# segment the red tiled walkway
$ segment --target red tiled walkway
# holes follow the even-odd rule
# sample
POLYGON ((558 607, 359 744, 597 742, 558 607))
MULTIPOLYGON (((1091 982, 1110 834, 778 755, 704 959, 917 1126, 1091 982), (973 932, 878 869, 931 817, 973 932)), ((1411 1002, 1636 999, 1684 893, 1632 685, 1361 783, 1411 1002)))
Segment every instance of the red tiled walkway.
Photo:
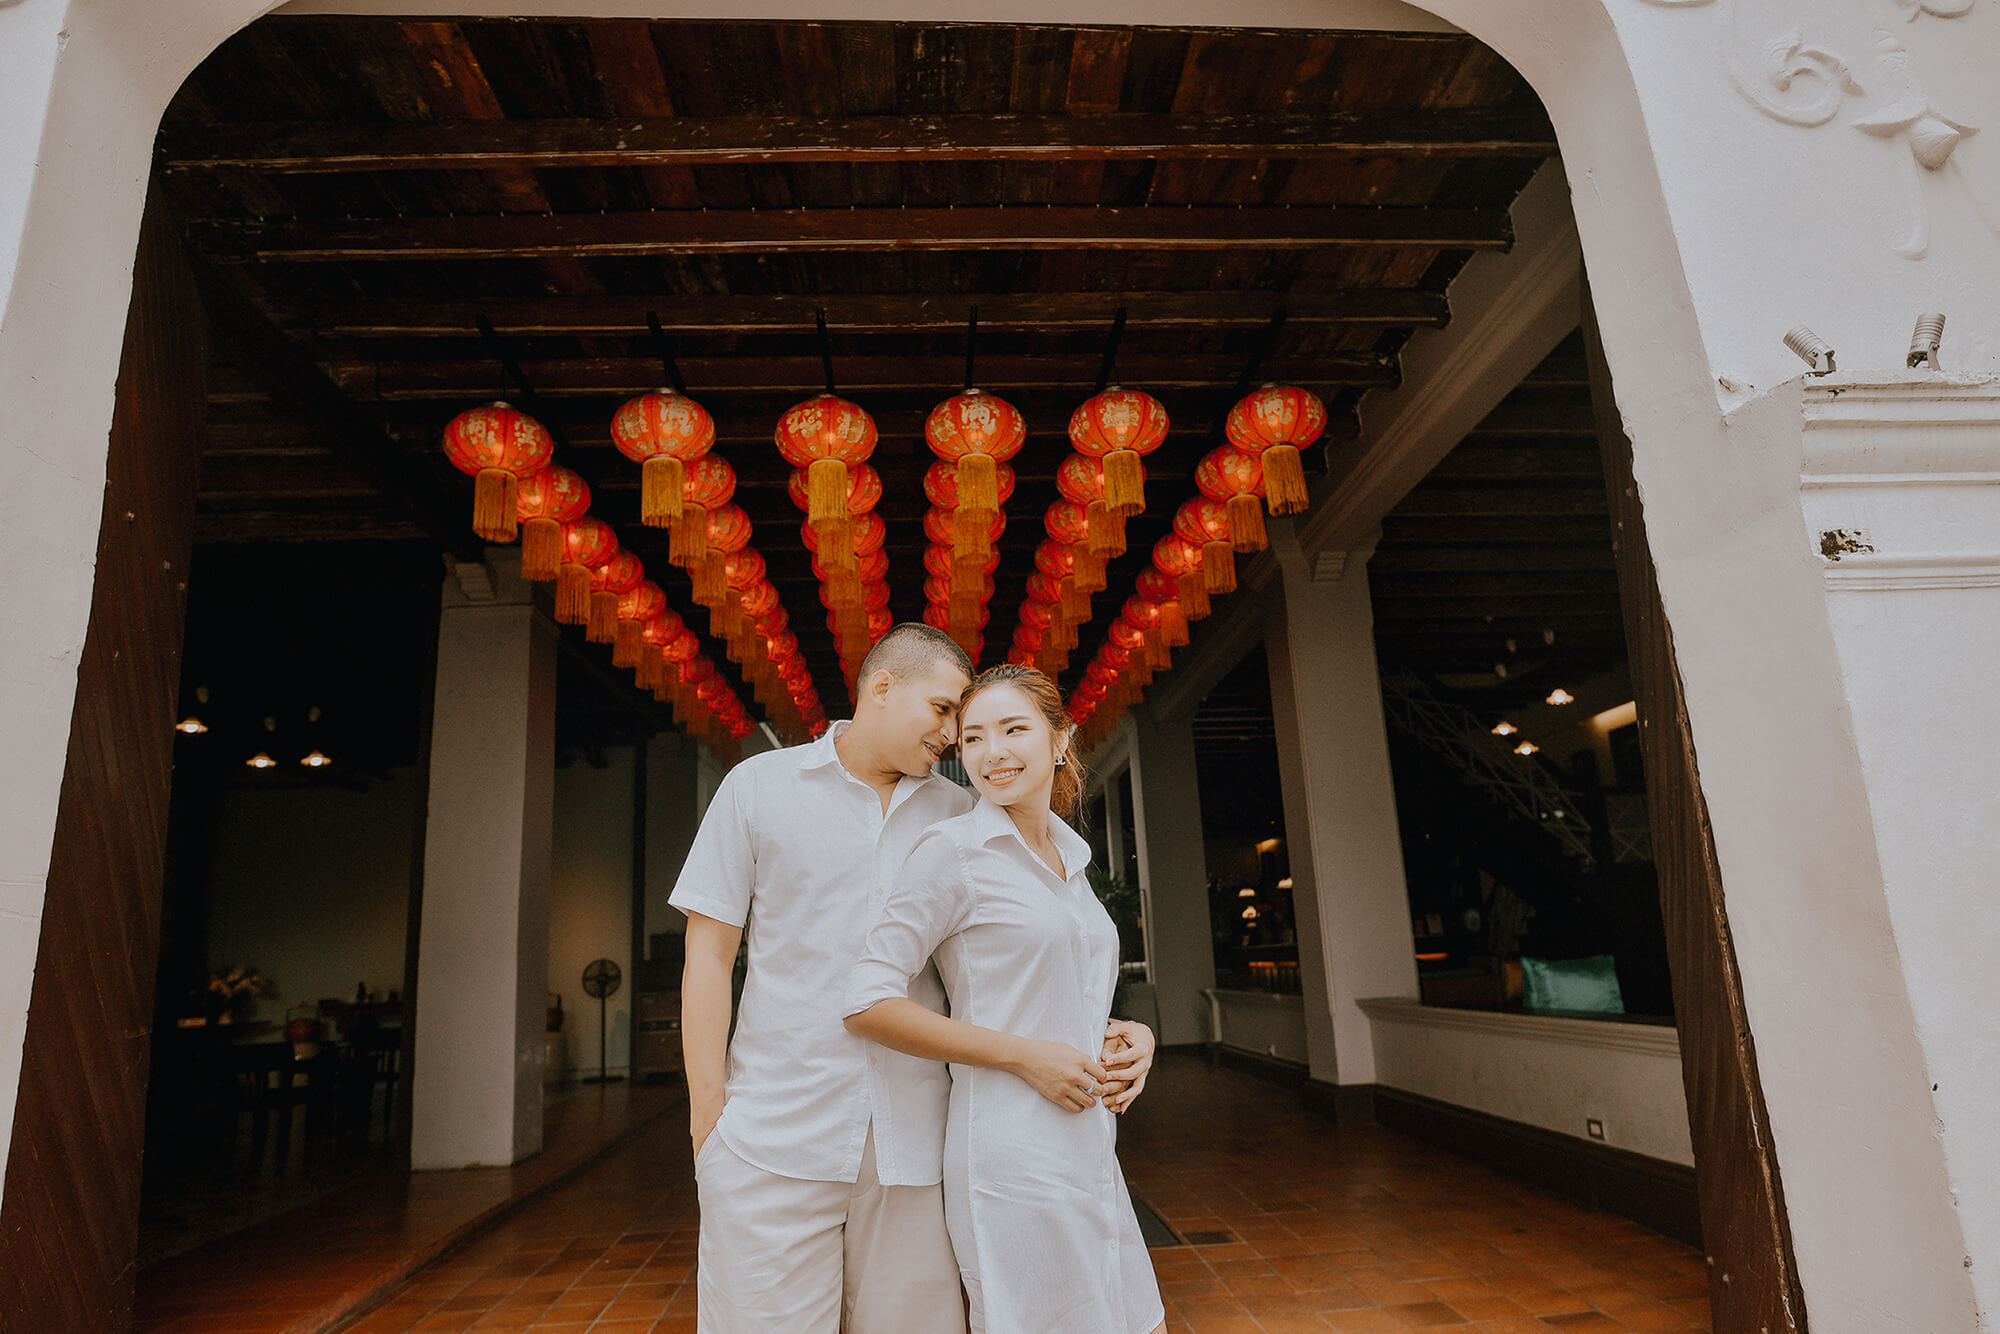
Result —
MULTIPOLYGON (((1173 1330, 1202 1334, 1287 1334, 1302 1330, 1388 1331, 1432 1327, 1497 1334, 1710 1329, 1702 1260, 1694 1251, 1621 1220, 1577 1207, 1382 1130, 1336 1130, 1298 1109, 1294 1095, 1186 1057, 1169 1057, 1125 1124, 1122 1153, 1134 1190, 1182 1234, 1226 1233, 1214 1243, 1154 1250, 1173 1330)), ((388 1304, 345 1327, 349 1334, 518 1328, 544 1334, 664 1334, 693 1330, 696 1207, 686 1140, 671 1119, 404 1285, 388 1304)))

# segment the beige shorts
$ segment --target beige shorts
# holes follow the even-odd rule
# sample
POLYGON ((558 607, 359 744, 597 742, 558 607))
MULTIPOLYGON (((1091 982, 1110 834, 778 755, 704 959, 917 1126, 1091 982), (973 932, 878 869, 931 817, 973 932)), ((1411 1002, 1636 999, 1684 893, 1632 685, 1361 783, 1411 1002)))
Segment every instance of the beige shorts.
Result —
POLYGON ((945 1225, 941 1187, 882 1186, 877 1178, 871 1129, 856 1183, 809 1181, 781 1176, 746 1163, 712 1131, 694 1160, 701 1215, 697 1282, 699 1334, 963 1334, 967 1326, 960 1277, 945 1225))

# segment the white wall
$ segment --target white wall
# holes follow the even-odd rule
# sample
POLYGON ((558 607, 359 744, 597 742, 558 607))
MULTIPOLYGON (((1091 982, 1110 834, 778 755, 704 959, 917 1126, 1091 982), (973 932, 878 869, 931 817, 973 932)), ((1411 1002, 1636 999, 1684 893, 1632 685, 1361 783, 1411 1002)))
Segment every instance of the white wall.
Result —
POLYGON ((562 995, 566 1018, 566 1078, 598 1075, 599 1003, 585 995, 580 981, 586 964, 603 957, 617 962, 624 981, 606 1005, 608 1069, 614 1075, 628 1074, 634 981, 630 947, 635 749, 622 746, 606 749, 607 768, 594 768, 579 755, 556 772, 548 986, 562 995))
POLYGON ((1209 987, 1202 992, 1210 1004, 1210 1035, 1213 1040, 1230 1047, 1306 1066, 1309 1061, 1304 996, 1267 993, 1209 987))
POLYGON ((1378 1084, 1586 1140, 1586 1119, 1602 1120, 1606 1145, 1686 1166, 1694 1164, 1676 1030, 1672 1027, 1426 1006, 1402 997, 1362 1001, 1372 1025, 1378 1084))
POLYGON ((330 997, 352 1001, 358 982, 382 993, 403 987, 408 903, 421 784, 414 768, 402 767, 358 793, 332 785, 259 791, 253 782, 231 786, 218 798, 212 854, 205 874, 208 900, 208 964, 212 968, 251 963, 272 981, 276 990, 256 1002, 253 1017, 276 1020, 291 1006, 330 997))

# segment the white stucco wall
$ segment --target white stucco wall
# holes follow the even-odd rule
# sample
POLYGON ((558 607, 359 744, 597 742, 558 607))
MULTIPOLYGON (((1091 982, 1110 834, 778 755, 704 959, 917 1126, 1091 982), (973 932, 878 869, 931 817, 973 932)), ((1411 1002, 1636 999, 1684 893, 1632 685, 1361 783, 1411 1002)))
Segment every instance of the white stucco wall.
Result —
POLYGON ((599 770, 580 758, 556 770, 549 941, 548 988, 564 997, 567 1078, 599 1074, 600 1005, 584 993, 580 980, 586 965, 599 958, 613 959, 624 980, 603 1009, 608 1025, 605 1060, 611 1075, 629 1074, 631 1009, 636 988, 631 954, 634 749, 616 746, 605 751, 606 767, 599 770))
POLYGON ((1372 1024, 1378 1084, 1586 1140, 1588 1119, 1602 1121, 1605 1145, 1690 1167, 1694 1162, 1676 1031, 1670 1027, 1526 1014, 1427 1007, 1401 997, 1362 1001, 1372 1024))
MULTIPOLYGON (((1536 86, 1556 124, 1679 659, 1807 1301, 1817 1330, 1951 1330, 1977 1327, 2000 1307, 2000 1235, 1951 1194, 1988 1190, 2000 1144, 1995 1103, 1967 1100, 1948 1170, 1932 1088, 1978 1087, 1978 1066, 2000 1063, 1989 1022, 1945 1038, 1912 1004, 1913 977, 1954 976, 1970 935, 1896 931, 1883 879, 1885 855, 1899 876, 1928 811, 1870 788, 1890 781, 1882 730, 1910 724, 1878 706, 1891 665, 1833 613, 1801 510, 1801 399, 1780 334, 1803 321, 1833 344, 1849 371, 1898 369, 1915 314, 1937 308, 1951 316, 1946 363, 1963 372, 2000 371, 2000 247, 1979 208, 1995 214, 1996 132, 1968 137, 1936 171, 1917 165, 1902 131, 1926 105, 1966 125, 2000 125, 1999 7, 1974 3, 1712 4, 1697 0, 1432 0, 1423 8, 1491 43, 1536 86), (1915 258, 1918 206, 1928 221, 1928 246, 1915 258)), ((0 733, 10 739, 0 803, 0 1120, 9 1123, 78 650, 87 616, 106 433, 150 146, 160 110, 188 70, 222 38, 266 8, 260 0, 19 0, 0 9, 0 259, 15 257, 0 305, 0 465, 11 479, 9 519, 0 532, 0 733)), ((1412 25, 1411 12, 1373 1, 1261 0, 1254 8, 1035 0, 857 6, 846 0, 739 8, 616 0, 461 0, 456 10, 1113 22, 1412 25)), ((1901 739, 1938 802, 1987 780, 1988 765, 1930 732, 1901 739)), ((2000 1011, 1987 968, 1959 1002, 1979 1017, 2000 1011)), ((1934 905, 1912 884, 1913 912, 1959 908, 1957 877, 1934 905)), ((377 0, 379 11, 438 13, 436 4, 377 0)))

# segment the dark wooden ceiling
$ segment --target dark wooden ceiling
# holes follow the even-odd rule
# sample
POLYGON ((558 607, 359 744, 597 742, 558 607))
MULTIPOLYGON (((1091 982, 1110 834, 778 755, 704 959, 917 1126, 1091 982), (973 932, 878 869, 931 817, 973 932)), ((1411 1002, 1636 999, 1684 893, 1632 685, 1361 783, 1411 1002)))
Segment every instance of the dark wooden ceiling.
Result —
MULTIPOLYGON (((715 419, 763 553, 832 712, 845 695, 771 429, 785 407, 822 387, 817 312, 825 311, 835 383, 879 421, 894 612, 921 615, 922 417, 964 382, 970 308, 979 309, 973 378, 1021 406, 1029 422, 986 641, 989 660, 1005 654, 1073 408, 1095 388, 1115 312, 1126 312, 1115 377, 1164 400, 1174 432, 1149 462, 1148 502, 1072 663, 1086 661, 1180 501, 1245 373, 1308 385, 1328 400, 1332 436, 1353 436, 1361 395, 1397 381, 1397 353, 1412 330, 1448 321, 1447 285, 1471 252, 1508 245, 1507 206, 1554 145, 1542 108, 1500 57, 1466 36, 874 24, 486 21, 281 17, 255 23, 203 64, 166 113, 157 150, 163 180, 199 257, 218 337, 197 532, 204 542, 438 539, 468 545, 469 484, 441 458, 440 429, 460 409, 511 390, 482 318, 531 385, 604 516, 685 611, 686 578, 666 563, 664 536, 637 524, 637 469, 610 447, 608 421, 623 397, 659 385, 667 352, 715 419)), ((1576 511, 1580 363, 1522 390, 1518 430, 1493 422, 1389 522, 1375 578, 1385 655, 1454 671, 1489 655, 1501 620, 1567 598, 1599 638, 1617 623, 1597 576, 1610 563, 1601 510, 1576 511)))

